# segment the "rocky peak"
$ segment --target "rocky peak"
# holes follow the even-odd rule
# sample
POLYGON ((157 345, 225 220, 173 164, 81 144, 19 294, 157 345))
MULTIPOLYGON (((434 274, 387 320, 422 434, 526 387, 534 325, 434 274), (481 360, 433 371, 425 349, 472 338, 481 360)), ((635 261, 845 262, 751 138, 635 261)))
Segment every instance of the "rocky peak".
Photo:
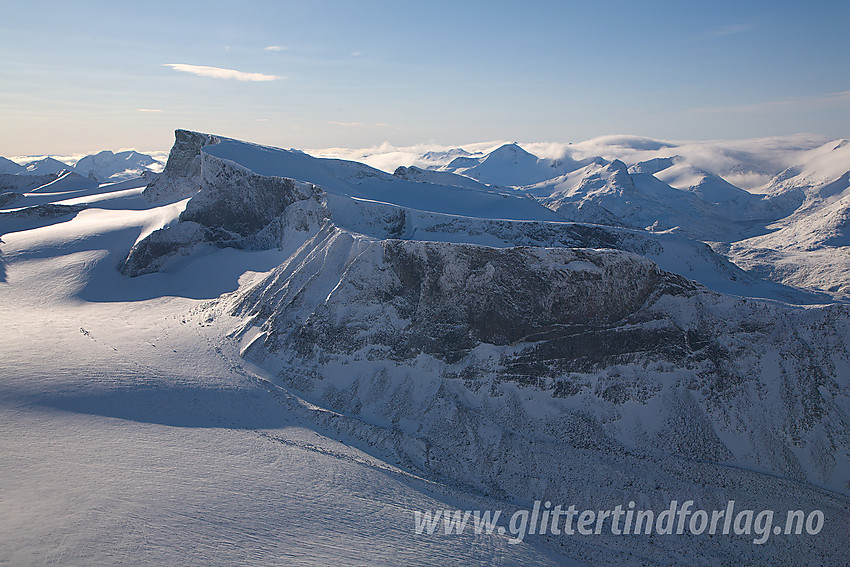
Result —
POLYGON ((201 170, 201 149, 206 146, 217 144, 223 139, 217 136, 185 130, 177 129, 175 133, 175 141, 162 174, 153 180, 144 191, 144 195, 153 202, 180 200, 197 192, 199 188, 197 181, 201 170))

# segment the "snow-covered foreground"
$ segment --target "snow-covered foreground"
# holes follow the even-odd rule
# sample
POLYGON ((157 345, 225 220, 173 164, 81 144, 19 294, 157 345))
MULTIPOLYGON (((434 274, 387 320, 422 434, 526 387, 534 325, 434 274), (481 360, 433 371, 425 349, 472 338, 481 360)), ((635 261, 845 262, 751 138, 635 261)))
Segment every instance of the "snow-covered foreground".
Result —
POLYGON ((107 196, 81 213, 49 219, 29 219, 34 230, 18 225, 3 235, 0 271, 0 361, 0 563, 11 565, 382 565, 527 565, 570 564, 570 560, 529 544, 508 545, 506 536, 413 535, 413 510, 496 507, 478 497, 414 476, 321 430, 309 415, 317 410, 258 377, 241 364, 224 320, 208 323, 200 307, 207 299, 234 288, 245 270, 265 270, 279 261, 278 253, 221 251, 194 263, 178 275, 153 274, 132 280, 118 275, 115 266, 140 234, 174 215, 174 206, 144 210, 138 194, 107 196))

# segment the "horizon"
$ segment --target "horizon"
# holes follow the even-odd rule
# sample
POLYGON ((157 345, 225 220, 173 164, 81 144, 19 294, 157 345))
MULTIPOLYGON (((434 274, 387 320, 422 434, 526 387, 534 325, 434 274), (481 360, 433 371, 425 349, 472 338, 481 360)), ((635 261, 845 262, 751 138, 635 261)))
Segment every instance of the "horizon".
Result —
MULTIPOLYGON (((820 145, 847 139, 844 135, 835 137, 809 132, 797 132, 785 135, 735 138, 688 139, 656 138, 634 134, 603 134, 586 139, 567 142, 551 140, 481 140, 455 144, 447 143, 423 142, 406 145, 394 145, 387 141, 367 146, 334 146, 307 148, 285 147, 272 144, 264 144, 248 139, 241 139, 216 132, 200 132, 202 133, 285 150, 296 150, 320 157, 350 156, 356 153, 363 153, 364 157, 398 152, 417 153, 455 149, 475 150, 481 153, 488 153, 505 144, 517 144, 528 152, 540 158, 552 158, 563 157, 565 150, 571 146, 579 147, 596 142, 601 143, 607 139, 619 138, 637 140, 648 140, 670 144, 674 147, 694 145, 752 144, 760 142, 777 141, 791 142, 797 139, 806 146, 820 145)), ((52 158, 70 165, 83 158, 105 151, 115 154, 123 152, 136 152, 150 156, 164 163, 174 143, 173 139, 166 148, 123 147, 119 148, 100 147, 82 151, 62 153, 39 153, 0 155, 21 165, 46 158, 52 158)), ((173 128, 171 134, 179 130, 189 130, 186 128, 173 128)), ((343 157, 354 161, 353 157, 343 157)))
POLYGON ((667 0, 639 6, 612 0, 595 5, 542 1, 518 9, 490 3, 431 3, 428 10, 378 1, 353 4, 336 1, 303 4, 259 0, 235 13, 228 2, 151 3, 149 11, 107 2, 86 3, 70 12, 57 0, 37 3, 43 14, 62 11, 62 18, 34 18, 33 4, 8 6, 1 26, 0 47, 6 56, 2 67, 0 156, 89 154, 99 148, 170 148, 173 125, 279 147, 316 148, 471 144, 486 140, 553 140, 557 143, 577 142, 620 132, 656 139, 700 141, 782 137, 802 133, 838 138, 846 136, 850 117, 850 85, 844 73, 850 41, 843 28, 850 14, 850 4, 831 0, 807 7, 795 2, 726 2, 685 6, 667 0))
MULTIPOLYGON (((560 158, 568 153, 568 148, 587 156, 606 152, 590 150, 606 146, 609 151, 617 147, 626 152, 643 153, 643 151, 626 145, 610 144, 613 139, 654 141, 672 145, 669 149, 682 149, 692 146, 722 146, 728 144, 735 145, 756 146, 765 142, 781 142, 797 144, 796 150, 812 148, 846 138, 842 137, 835 138, 813 133, 800 132, 786 135, 747 138, 694 140, 653 138, 628 134, 606 134, 572 142, 550 141, 487 140, 456 144, 421 143, 406 145, 393 145, 386 141, 371 146, 357 147, 332 146, 321 148, 287 148, 270 144, 257 144, 278 149, 302 151, 316 157, 358 161, 391 173, 399 165, 411 165, 425 153, 433 151, 445 151, 459 148, 481 154, 487 154, 504 145, 515 144, 539 158, 560 158), (391 165, 382 165, 381 158, 399 154, 409 157, 407 161, 396 157, 383 162, 391 165)), ((115 154, 132 151, 153 157, 164 166, 174 140, 167 148, 151 149, 132 147, 91 149, 87 151, 48 154, 42 153, 0 156, 22 165, 49 158, 55 159, 73 167, 80 159, 105 151, 115 154)), ((222 137, 230 137, 216 132, 203 132, 222 137)), ((250 143, 258 143, 253 140, 238 140, 250 143)), ((178 127, 171 132, 186 129, 178 127)), ((620 159, 619 155, 612 159, 620 159)))

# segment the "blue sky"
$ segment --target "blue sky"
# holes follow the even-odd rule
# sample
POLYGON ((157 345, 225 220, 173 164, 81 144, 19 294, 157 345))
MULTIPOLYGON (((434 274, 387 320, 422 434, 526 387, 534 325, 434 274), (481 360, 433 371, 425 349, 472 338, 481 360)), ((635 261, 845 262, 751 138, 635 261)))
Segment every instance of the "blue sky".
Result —
POLYGON ((496 139, 570 142, 606 134, 632 134, 671 139, 743 138, 809 132, 838 137, 850 135, 850 1, 812 2, 682 1, 510 2, 259 1, 225 2, 35 2, 4 2, 0 27, 0 155, 85 152, 105 148, 168 149, 176 127, 195 129, 286 147, 371 146, 387 141, 398 146, 429 142, 456 144, 496 139))

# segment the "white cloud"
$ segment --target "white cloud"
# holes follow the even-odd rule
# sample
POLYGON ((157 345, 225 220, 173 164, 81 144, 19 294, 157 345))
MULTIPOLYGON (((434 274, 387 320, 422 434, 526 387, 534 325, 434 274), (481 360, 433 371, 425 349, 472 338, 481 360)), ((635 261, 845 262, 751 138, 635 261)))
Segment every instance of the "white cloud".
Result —
POLYGON ((741 34, 751 30, 755 27, 750 24, 731 24, 708 30, 693 37, 692 41, 700 42, 714 40, 718 38, 741 34))
POLYGON ((711 31, 709 35, 714 36, 723 36, 736 34, 745 32, 750 30, 753 26, 746 24, 734 24, 732 25, 728 25, 711 31))
POLYGON ((189 73, 200 76, 212 78, 254 82, 262 82, 279 80, 285 78, 280 76, 257 73, 250 73, 229 69, 207 66, 203 66, 184 64, 164 64, 163 66, 170 67, 177 71, 189 73))
POLYGON ((346 122, 332 121, 327 122, 334 125, 351 127, 356 126, 362 126, 363 124, 364 123, 356 122, 346 122))
MULTIPOLYGON (((387 141, 377 146, 366 148, 340 148, 306 149, 305 151, 311 155, 318 157, 324 157, 359 161, 376 168, 391 173, 399 166, 424 165, 420 160, 421 155, 429 151, 442 151, 454 148, 459 146, 449 146, 431 143, 411 146, 394 146, 387 141)), ((503 141, 462 145, 464 149, 473 153, 480 152, 488 152, 502 145, 503 141)))
POLYGON ((288 49, 288 48, 284 46, 275 45, 265 46, 264 50, 269 51, 275 52, 284 51, 288 49))
POLYGON ((151 113, 162 112, 162 110, 160 109, 139 108, 138 108, 136 110, 139 112, 146 112, 151 113))

